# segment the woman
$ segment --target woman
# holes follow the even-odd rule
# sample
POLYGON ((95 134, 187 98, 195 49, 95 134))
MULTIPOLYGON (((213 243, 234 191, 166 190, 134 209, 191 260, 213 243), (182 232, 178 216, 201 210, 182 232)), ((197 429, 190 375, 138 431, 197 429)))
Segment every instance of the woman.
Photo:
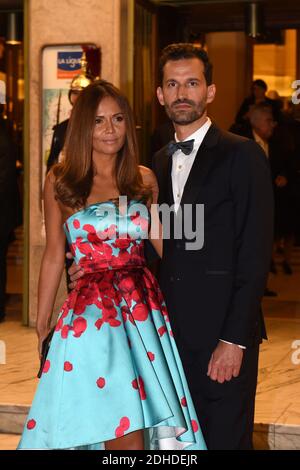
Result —
MULTIPOLYGON (((133 115, 127 101, 114 86, 104 81, 97 81, 83 90, 74 107, 67 134, 64 161, 54 167, 46 178, 44 194, 46 230, 47 241, 41 268, 39 283, 37 328, 40 352, 42 342, 49 332, 50 317, 64 264, 65 231, 75 259, 82 267, 85 274, 66 300, 60 313, 40 382, 18 448, 136 450, 147 448, 183 449, 206 449, 171 330, 165 304, 157 282, 145 265, 142 240, 149 235, 149 205, 157 200, 157 184, 152 171, 138 165, 136 136, 133 115), (118 206, 117 201, 122 194, 122 201, 118 206), (128 204, 122 203, 126 195, 128 204)), ((161 255, 161 236, 151 242, 161 255)), ((159 220, 154 216, 154 225, 159 220)))

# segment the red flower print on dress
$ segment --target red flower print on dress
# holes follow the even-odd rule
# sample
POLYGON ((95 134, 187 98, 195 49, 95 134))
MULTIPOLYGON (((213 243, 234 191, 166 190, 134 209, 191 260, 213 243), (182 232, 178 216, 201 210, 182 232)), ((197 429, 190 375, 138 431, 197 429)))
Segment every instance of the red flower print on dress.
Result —
POLYGON ((123 428, 119 426, 119 427, 116 428, 115 433, 116 438, 119 438, 124 436, 124 430, 123 428))
POLYGON ((143 254, 143 242, 141 242, 135 241, 136 244, 132 244, 131 248, 130 246, 130 251, 131 261, 136 264, 138 265, 142 265, 145 264, 145 260, 143 254))
POLYGON ((50 367, 50 360, 47 359, 45 362, 43 369, 43 373, 47 373, 49 371, 50 367))
POLYGON ((105 240, 111 240, 116 238, 117 234, 117 227, 115 224, 111 224, 110 226, 105 229, 101 231, 97 231, 96 233, 98 238, 101 242, 105 240))
POLYGON ((109 309, 114 308, 114 304, 111 298, 106 297, 105 296, 102 300, 103 307, 107 309, 109 309))
POLYGON ((116 225, 114 224, 111 225, 104 230, 96 232, 96 231, 95 227, 89 224, 83 225, 83 229, 88 232, 87 238, 90 243, 94 245, 95 248, 97 248, 97 245, 106 246, 103 242, 104 240, 113 239, 116 237, 117 229, 116 225))
POLYGON ((66 339, 68 336, 69 330, 73 328, 68 325, 64 325, 61 331, 61 337, 62 339, 66 339))
POLYGON ((73 221, 73 225, 75 229, 79 229, 80 227, 80 221, 78 219, 74 219, 73 221))
POLYGON ((128 252, 127 250, 121 250, 117 256, 112 256, 111 260, 113 265, 116 266, 126 266, 131 260, 131 256, 128 252))
POLYGON ((129 429, 130 425, 130 420, 126 417, 122 417, 124 418, 121 418, 119 426, 117 427, 115 431, 115 435, 117 438, 120 437, 124 436, 124 432, 129 429))
POLYGON ((139 291, 141 290, 136 289, 132 291, 131 296, 132 300, 136 302, 136 303, 140 303, 144 296, 142 295, 144 294, 139 291))
POLYGON ((193 431, 195 433, 197 432, 199 428, 198 424, 196 420, 192 420, 191 422, 193 431))
POLYGON ((135 321, 146 321, 148 317, 149 313, 148 307, 144 304, 143 303, 139 303, 135 305, 132 311, 132 315, 135 321))
POLYGON ((121 250, 127 250, 132 242, 131 241, 130 239, 126 238, 126 239, 121 238, 117 238, 113 244, 112 243, 113 247, 117 248, 121 250))
POLYGON ((125 295, 127 294, 131 294, 135 289, 135 284, 133 278, 127 274, 124 276, 122 276, 120 281, 119 284, 120 291, 125 295))
POLYGON ((74 333, 73 336, 77 338, 79 338, 85 331, 87 327, 87 323, 86 319, 82 317, 79 317, 75 319, 73 323, 72 329, 74 333))
POLYGON ((132 383, 132 387, 137 390, 139 390, 139 392, 141 400, 145 400, 147 398, 145 390, 144 382, 141 376, 137 377, 139 378, 133 380, 132 383))
POLYGON ((105 387, 106 383, 105 379, 102 377, 100 377, 97 381, 97 383, 96 381, 98 387, 101 389, 105 387))
POLYGON ((71 363, 68 361, 67 360, 64 364, 64 370, 67 372, 69 372, 73 370, 73 366, 72 363, 71 363))
POLYGON ((161 310, 166 322, 169 322, 169 318, 167 309, 165 305, 162 305, 161 310))
POLYGON ((107 279, 101 279, 99 282, 98 287, 101 294, 111 298, 113 297, 115 293, 115 289, 112 282, 114 282, 113 281, 112 277, 114 273, 112 271, 108 271, 106 274, 107 279))
POLYGON ((150 361, 153 362, 155 359, 155 354, 151 352, 148 352, 147 354, 150 361))
POLYGON ((161 306, 159 302, 158 301, 155 291, 152 290, 154 289, 147 289, 148 299, 149 306, 151 309, 152 310, 156 310, 161 311, 161 306))
POLYGON ((162 337, 166 332, 167 334, 167 330, 166 326, 163 326, 159 328, 158 331, 160 337, 162 337))
POLYGON ((95 289, 95 284, 94 286, 93 284, 86 287, 81 287, 78 295, 76 301, 73 311, 74 315, 81 315, 85 310, 87 306, 92 305, 94 304, 98 306, 98 291, 99 290, 95 289))
POLYGON ((30 430, 34 429, 36 425, 36 421, 34 419, 30 419, 27 423, 27 429, 30 430))
POLYGON ((104 322, 103 322, 102 318, 99 318, 95 323, 95 324, 96 327, 99 331, 100 329, 104 322))
POLYGON ((59 331, 63 326, 63 318, 59 318, 59 319, 56 325, 55 330, 55 331, 59 331))
POLYGON ((117 327, 121 325, 121 321, 120 321, 116 318, 118 314, 118 313, 112 300, 106 297, 102 299, 103 306, 102 309, 102 317, 98 319, 95 323, 96 328, 99 330, 104 323, 108 323, 111 327, 117 327))
POLYGON ((148 231, 148 220, 140 216, 140 213, 137 211, 136 213, 130 216, 131 221, 136 225, 141 227, 142 231, 148 231))
POLYGON ((130 421, 128 417, 122 417, 120 421, 120 425, 125 431, 129 429, 130 425, 130 421))
POLYGON ((181 404, 183 407, 187 407, 187 404, 186 397, 183 397, 181 400, 181 404))

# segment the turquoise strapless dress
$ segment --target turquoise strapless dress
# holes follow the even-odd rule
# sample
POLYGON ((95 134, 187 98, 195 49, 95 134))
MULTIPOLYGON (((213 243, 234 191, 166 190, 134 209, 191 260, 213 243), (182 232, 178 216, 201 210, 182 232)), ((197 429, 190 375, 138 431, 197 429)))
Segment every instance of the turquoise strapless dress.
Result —
POLYGON ((181 362, 172 333, 166 306, 156 279, 145 265, 143 246, 148 233, 149 213, 145 205, 132 200, 127 207, 127 212, 123 212, 112 200, 92 204, 70 216, 63 225, 75 260, 84 268, 85 274, 63 304, 58 319, 48 355, 23 432, 18 449, 58 449, 91 450, 104 449, 104 442, 120 437, 137 430, 144 430, 146 449, 190 450, 205 449, 200 423, 195 411, 181 362))

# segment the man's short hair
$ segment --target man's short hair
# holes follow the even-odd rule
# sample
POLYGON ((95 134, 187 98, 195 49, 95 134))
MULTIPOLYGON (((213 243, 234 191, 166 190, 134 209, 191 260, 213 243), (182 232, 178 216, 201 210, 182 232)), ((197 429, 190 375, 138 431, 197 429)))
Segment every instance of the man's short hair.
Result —
POLYGON ((260 79, 256 79, 255 81, 254 79, 252 86, 256 85, 257 86, 265 90, 266 92, 268 88, 266 82, 264 80, 260 79))
POLYGON ((212 65, 207 54, 205 50, 200 47, 190 43, 176 43, 166 46, 163 50, 160 58, 159 65, 160 83, 164 82, 163 81, 163 71, 165 64, 169 61, 175 61, 183 59, 187 59, 198 58, 203 63, 204 67, 204 74, 206 81, 207 86, 212 85, 212 65))
POLYGON ((266 102, 262 102, 252 106, 249 113, 249 118, 251 123, 252 123, 256 122, 257 118, 262 114, 271 114, 273 118, 273 111, 271 106, 269 106, 266 102))

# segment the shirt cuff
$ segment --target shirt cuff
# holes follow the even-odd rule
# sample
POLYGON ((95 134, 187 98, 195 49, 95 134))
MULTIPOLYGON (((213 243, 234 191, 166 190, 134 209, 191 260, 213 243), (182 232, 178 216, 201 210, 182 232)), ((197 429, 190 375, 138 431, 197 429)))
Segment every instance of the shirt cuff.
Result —
MULTIPOLYGON (((221 339, 219 340, 227 344, 234 344, 234 343, 226 341, 226 340, 221 339)), ((237 345, 238 347, 242 349, 246 349, 246 347, 242 345, 237 345)))

